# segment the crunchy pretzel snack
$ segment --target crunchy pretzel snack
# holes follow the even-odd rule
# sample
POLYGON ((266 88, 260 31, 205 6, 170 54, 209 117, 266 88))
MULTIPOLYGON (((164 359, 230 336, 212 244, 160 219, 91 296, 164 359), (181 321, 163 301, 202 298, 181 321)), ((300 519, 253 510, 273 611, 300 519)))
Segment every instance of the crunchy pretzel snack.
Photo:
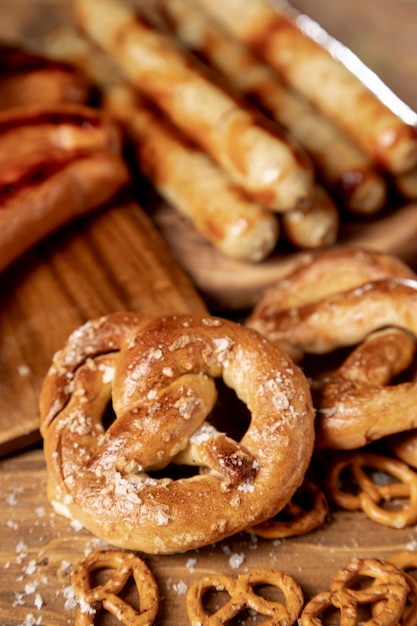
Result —
POLYGON ((395 626, 403 613, 409 589, 404 575, 392 564, 374 559, 355 559, 337 573, 332 582, 328 591, 322 591, 312 598, 305 606, 300 617, 300 626, 320 626, 322 622, 320 616, 328 609, 334 605, 340 612, 340 624, 368 626, 395 626), (365 621, 360 620, 359 610, 361 605, 371 605, 373 617, 365 621), (354 585, 360 577, 369 578, 373 584, 357 588, 354 585))
POLYGON ((143 560, 134 554, 127 552, 110 550, 102 552, 95 552, 82 559, 75 565, 72 575, 72 586, 79 605, 75 626, 93 626, 96 622, 95 617, 104 609, 113 615, 125 626, 151 626, 155 621, 158 611, 158 588, 155 580, 151 572, 143 560), (123 591, 132 577, 139 595, 139 605, 138 611, 119 596, 123 591), (105 583, 91 587, 91 575, 99 571, 108 569, 115 570, 105 583))
POLYGON ((237 324, 219 318, 181 315, 153 320, 133 313, 118 313, 91 321, 72 334, 64 348, 56 354, 42 388, 40 402, 41 428, 49 477, 48 496, 57 511, 76 519, 98 536, 118 546, 153 553, 182 552, 214 542, 271 517, 284 507, 301 483, 310 461, 314 442, 314 415, 308 383, 303 374, 283 352, 256 333, 237 324), (217 401, 214 378, 222 378, 247 407, 251 416, 249 426, 239 442, 219 432, 205 419, 217 401), (166 468, 170 463, 203 467, 201 474, 176 480, 167 476, 152 476, 149 472, 166 468), (111 401, 114 410, 110 425, 106 409, 111 401), (281 482, 277 489, 277 474, 281 482))
POLYGON ((360 448, 372 441, 380 439, 394 433, 402 433, 414 427, 417 422, 414 413, 417 390, 417 384, 411 381, 390 385, 391 381, 413 363, 416 347, 416 337, 396 328, 387 328, 370 334, 350 353, 341 366, 325 377, 318 386, 319 414, 316 425, 316 448, 349 449, 360 448))
POLYGON ((408 570, 417 568, 417 553, 414 551, 403 551, 390 556, 388 561, 403 572, 409 587, 409 592, 407 600, 407 604, 400 622, 401 626, 416 626, 417 622, 417 581, 415 577, 410 574, 408 570))
POLYGON ((267 539, 275 539, 288 537, 305 534, 318 527, 324 522, 328 512, 328 504, 326 496, 322 490, 316 485, 310 481, 305 481, 293 496, 289 502, 280 513, 273 518, 251 528, 247 530, 255 535, 267 539))
POLYGON ((356 451, 335 458, 329 467, 326 476, 326 493, 333 502, 342 508, 348 510, 363 510, 368 517, 378 523, 395 528, 403 528, 417 523, 417 474, 405 464, 395 459, 379 454, 356 451), (357 493, 346 490, 341 482, 341 476, 345 469, 349 471, 356 487, 357 493), (400 509, 388 510, 383 507, 383 503, 395 500, 407 501, 400 509), (368 470, 376 470, 373 475, 368 470), (385 476, 385 480, 381 481, 381 476, 385 476))
POLYGON ((251 609, 259 614, 270 618, 263 622, 266 626, 292 626, 300 614, 304 600, 301 588, 293 578, 286 574, 272 570, 256 570, 234 578, 224 575, 217 575, 207 576, 195 582, 188 590, 186 598, 187 613, 192 626, 220 626, 225 625, 244 610, 251 609), (210 615, 205 610, 203 596, 209 591, 227 591, 230 597, 225 605, 210 615), (261 585, 271 585, 278 588, 284 595, 285 602, 275 601, 266 599, 256 593, 255 588, 261 585))
POLYGON ((272 210, 280 212, 308 206, 311 202, 314 174, 312 166, 305 152, 291 141, 278 127, 262 119, 260 113, 254 111, 221 86, 182 48, 176 45, 172 39, 150 25, 125 2, 121 3, 116 0, 79 0, 74 3, 74 12, 77 25, 98 45, 116 61, 131 84, 147 96, 185 135, 209 154, 228 174, 231 178, 258 202, 272 210))

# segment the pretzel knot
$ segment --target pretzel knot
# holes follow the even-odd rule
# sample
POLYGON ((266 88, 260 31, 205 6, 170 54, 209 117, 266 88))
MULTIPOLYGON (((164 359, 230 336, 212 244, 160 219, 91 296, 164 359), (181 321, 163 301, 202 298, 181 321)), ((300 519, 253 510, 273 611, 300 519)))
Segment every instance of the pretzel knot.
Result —
POLYGON ((89 626, 94 624, 95 615, 104 608, 126 626, 151 626, 156 618, 158 611, 158 590, 157 585, 151 572, 143 561, 135 554, 119 551, 94 552, 77 563, 72 574, 72 586, 80 607, 77 613, 76 626, 89 626), (132 577, 139 595, 139 610, 135 609, 119 597, 132 577), (104 584, 91 587, 91 573, 108 569, 114 569, 113 573, 104 584))
POLYGON ((343 456, 334 460, 330 466, 326 478, 326 490, 329 497, 335 504, 347 510, 358 510, 362 509, 369 518, 381 524, 395 528, 402 528, 415 524, 417 520, 417 474, 405 464, 397 460, 382 455, 357 451, 343 456), (356 494, 343 489, 342 475, 345 470, 349 471, 357 490, 356 494), (383 509, 382 503, 395 499, 407 499, 407 506, 394 510, 383 509), (376 470, 379 483, 375 480, 370 472, 364 469, 376 470), (385 479, 381 482, 381 475, 386 475, 385 479), (386 481, 390 477, 395 480, 386 481))
POLYGON ((340 624, 352 626, 359 624, 363 626, 392 626, 396 625, 403 612, 406 602, 409 589, 404 575, 394 566, 388 563, 372 559, 354 559, 334 577, 329 590, 321 592, 312 598, 305 606, 300 617, 300 626, 320 626, 322 622, 319 617, 332 606, 340 611, 340 624), (371 618, 365 621, 360 620, 360 607, 364 605, 370 605, 371 618), (370 578, 370 584, 356 586, 361 576, 365 581, 370 578))
POLYGON ((282 511, 273 518, 255 526, 248 531, 265 539, 276 539, 305 534, 321 525, 324 521, 328 512, 328 504, 326 496, 318 486, 309 481, 305 481, 300 487, 282 511))
POLYGON ((318 411, 316 423, 316 448, 356 449, 383 437, 417 427, 414 407, 417 400, 417 384, 413 381, 391 384, 397 375, 409 367, 415 357, 417 330, 417 276, 407 267, 386 255, 350 249, 324 253, 311 258, 311 264, 299 267, 267 293, 248 319, 246 324, 278 344, 299 361, 307 355, 335 354, 337 350, 349 348, 354 350, 341 366, 317 383, 314 403, 318 411))
MULTIPOLYGON (((182 552, 211 543, 271 517, 283 508, 301 483, 310 460, 314 442, 314 414, 307 380, 285 353, 253 331, 219 318, 184 315, 153 319, 130 313, 118 313, 90 322, 73 333, 66 345, 55 357, 41 392, 41 426, 48 472, 48 495, 57 511, 76 519, 101 538, 120 547, 152 553, 182 552), (250 424, 239 441, 215 429, 208 419, 217 399, 216 378, 222 379, 249 409, 250 424), (200 472, 174 479, 172 466, 196 466, 200 472)), ((225 431, 229 422, 223 417, 225 431)))
POLYGON ((293 578, 286 574, 271 570, 256 570, 235 578, 224 575, 207 576, 197 581, 189 588, 186 598, 187 614, 193 626, 222 626, 244 611, 250 609, 271 619, 264 622, 265 626, 290 626, 294 624, 300 614, 304 600, 301 588, 293 578), (204 605, 204 595, 211 591, 226 591, 229 596, 227 603, 209 616, 204 605), (266 599, 255 592, 254 588, 264 585, 277 587, 284 596, 284 602, 266 599))

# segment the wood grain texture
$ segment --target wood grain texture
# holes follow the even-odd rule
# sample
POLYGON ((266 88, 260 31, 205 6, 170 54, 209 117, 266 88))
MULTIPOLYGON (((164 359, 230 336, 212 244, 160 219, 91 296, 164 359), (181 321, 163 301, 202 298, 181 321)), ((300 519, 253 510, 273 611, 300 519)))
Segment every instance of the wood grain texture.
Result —
POLYGON ((0 288, 3 294, 0 310, 0 368, 3 374, 0 378, 0 455, 39 440, 38 423, 38 401, 40 386, 55 351, 59 349, 73 330, 89 319, 117 310, 132 310, 151 315, 159 315, 180 312, 204 312, 206 308, 190 281, 174 262, 164 242, 140 206, 132 199, 122 199, 86 219, 80 220, 61 230, 22 258, 0 277, 0 288))
MULTIPOLYGON (((0 420, 12 430, 15 452, 0 459, 0 625, 5 626, 69 626, 74 624, 76 611, 70 589, 70 577, 73 565, 88 552, 108 547, 52 510, 46 498, 46 472, 41 445, 19 454, 17 448, 37 438, 37 397, 41 380, 53 353, 72 330, 89 317, 125 307, 146 312, 203 311, 206 307, 183 271, 179 270, 146 216, 130 198, 60 232, 20 260, 1 277, 0 328, 0 420)), ((293 575, 302 587, 306 598, 327 587, 336 571, 354 557, 386 558, 397 551, 417 547, 417 529, 392 530, 367 520, 363 514, 332 511, 325 525, 307 536, 275 542, 251 540, 245 533, 205 549, 180 555, 145 558, 157 579, 161 600, 156 626, 187 626, 184 592, 190 584, 205 574, 220 572, 233 575, 257 568, 274 568, 293 575)), ((414 73, 416 37, 409 37, 410 28, 414 28, 417 3, 413 0, 338 0, 330 5, 328 0, 294 0, 294 4, 320 20, 325 28, 364 56, 365 61, 379 63, 381 76, 412 106, 417 107, 414 73)), ((192 245, 194 270, 201 265, 206 289, 224 292, 225 282, 232 298, 256 297, 277 272, 272 260, 264 263, 262 283, 256 266, 235 267, 228 262, 220 262, 212 248, 200 240, 193 230, 184 230, 171 210, 163 208, 165 220, 173 238, 189 237, 186 245, 192 245)), ((48 30, 69 18, 68 0, 0 0, 0 37, 19 40, 39 49, 48 30)), ((345 236, 395 252, 416 268, 417 248, 415 244, 417 207, 409 204, 401 215, 374 224, 371 229, 351 224, 345 236)), ((246 626, 258 626, 254 618, 248 617, 246 626)), ((0 439, 0 450, 12 452, 0 439)), ((105 624, 116 624, 110 618, 105 624)))
MULTIPOLYGON (((92 551, 112 548, 68 520, 53 513, 45 495, 46 477, 42 451, 37 449, 0 461, 0 497, 3 503, 0 523, 0 623, 9 626, 27 626, 39 623, 56 626, 68 626, 74 624, 76 609, 71 593, 70 576, 76 562, 92 551)), ((253 540, 245 532, 212 546, 178 555, 162 556, 141 555, 155 576, 160 592, 160 609, 155 626, 185 626, 189 623, 185 608, 185 590, 195 581, 208 574, 223 573, 234 576, 259 568, 275 569, 293 576, 301 586, 306 600, 319 591, 327 589, 332 577, 354 557, 384 559, 399 551, 416 548, 416 528, 398 530, 390 529, 370 521, 361 513, 332 510, 325 525, 305 536, 278 541, 253 540)), ((260 626, 253 616, 245 620, 246 626, 260 626)), ((104 623, 108 626, 120 623, 108 616, 104 623)))

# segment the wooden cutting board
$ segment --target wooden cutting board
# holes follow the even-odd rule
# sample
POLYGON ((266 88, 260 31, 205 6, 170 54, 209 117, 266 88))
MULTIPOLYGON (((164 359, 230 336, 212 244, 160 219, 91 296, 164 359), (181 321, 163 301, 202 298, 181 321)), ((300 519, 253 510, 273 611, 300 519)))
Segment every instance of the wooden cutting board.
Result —
POLYGON ((205 312, 206 308, 190 281, 174 262, 164 242, 140 206, 133 199, 125 198, 82 220, 77 221, 53 236, 21 259, 0 277, 0 291, 2 295, 0 303, 0 401, 0 454, 5 454, 38 440, 38 399, 41 382, 49 366, 54 352, 61 347, 70 333, 87 320, 116 310, 131 310, 153 315, 187 312, 205 312))
MULTIPOLYGON (((242 311, 247 311, 257 303, 265 290, 293 269, 309 253, 304 251, 296 251, 278 247, 265 261, 251 264, 229 258, 220 252, 197 232, 190 222, 171 207, 162 203, 152 207, 152 217, 174 256, 204 296, 211 309, 220 311, 227 315, 242 311)), ((417 271, 417 203, 410 203, 388 211, 372 220, 354 220, 342 224, 337 246, 362 246, 396 255, 417 271)))
MULTIPOLYGON (((110 549, 109 545, 99 541, 86 531, 53 512, 46 498, 46 473, 41 449, 0 460, 0 496, 2 503, 0 522, 0 623, 4 626, 72 626, 75 622, 76 609, 71 590, 70 576, 75 563, 92 551, 110 549)), ((340 568, 344 567, 354 558, 387 559, 398 551, 415 549, 417 536, 415 527, 399 530, 386 527, 371 521, 360 512, 347 512, 331 509, 330 515, 322 527, 306 535, 282 540, 253 540, 246 532, 205 548, 183 554, 166 556, 142 556, 156 578, 160 598, 159 611, 155 626, 189 626, 185 602, 185 593, 191 584, 206 575, 223 574, 234 577, 258 569, 274 569, 292 576, 301 586, 306 601, 320 591, 328 589, 331 580, 340 568)), ((261 626, 254 616, 246 616, 235 625, 261 626)), ((100 626, 120 626, 120 622, 107 618, 100 626)), ((332 621, 330 626, 336 626, 337 621, 332 621)))

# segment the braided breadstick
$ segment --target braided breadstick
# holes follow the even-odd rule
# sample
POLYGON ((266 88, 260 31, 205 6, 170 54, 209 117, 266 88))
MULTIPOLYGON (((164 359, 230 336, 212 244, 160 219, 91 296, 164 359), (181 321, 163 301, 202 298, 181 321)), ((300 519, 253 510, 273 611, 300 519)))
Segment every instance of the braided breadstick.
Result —
POLYGON ((417 165, 417 135, 415 127, 405 122, 392 111, 352 73, 325 48, 301 30, 299 15, 285 0, 279 0, 272 3, 262 0, 247 2, 243 0, 230 0, 226 3, 221 0, 193 0, 218 19, 255 52, 283 76, 286 82, 302 94, 327 117, 340 127, 343 132, 367 154, 382 167, 395 174, 406 172, 417 165))
POLYGON ((313 182, 313 173, 311 164, 305 153, 290 142, 279 130, 261 121, 258 115, 238 101, 221 87, 165 35, 150 26, 125 4, 112 0, 80 0, 75 2, 75 15, 77 23, 88 36, 115 59, 128 80, 158 106, 173 123, 187 136, 206 151, 228 174, 238 184, 261 204, 279 212, 308 206, 311 201, 313 182))
POLYGON ((297 92, 289 88, 278 74, 265 64, 233 35, 228 28, 224 28, 220 20, 210 19, 210 11, 189 0, 153 0, 142 4, 157 8, 157 16, 188 48, 225 77, 234 88, 256 104, 260 109, 268 112, 309 154, 324 186, 342 200, 347 209, 359 213, 374 213, 383 206, 386 196, 386 183, 370 159, 360 150, 326 117, 297 92))

